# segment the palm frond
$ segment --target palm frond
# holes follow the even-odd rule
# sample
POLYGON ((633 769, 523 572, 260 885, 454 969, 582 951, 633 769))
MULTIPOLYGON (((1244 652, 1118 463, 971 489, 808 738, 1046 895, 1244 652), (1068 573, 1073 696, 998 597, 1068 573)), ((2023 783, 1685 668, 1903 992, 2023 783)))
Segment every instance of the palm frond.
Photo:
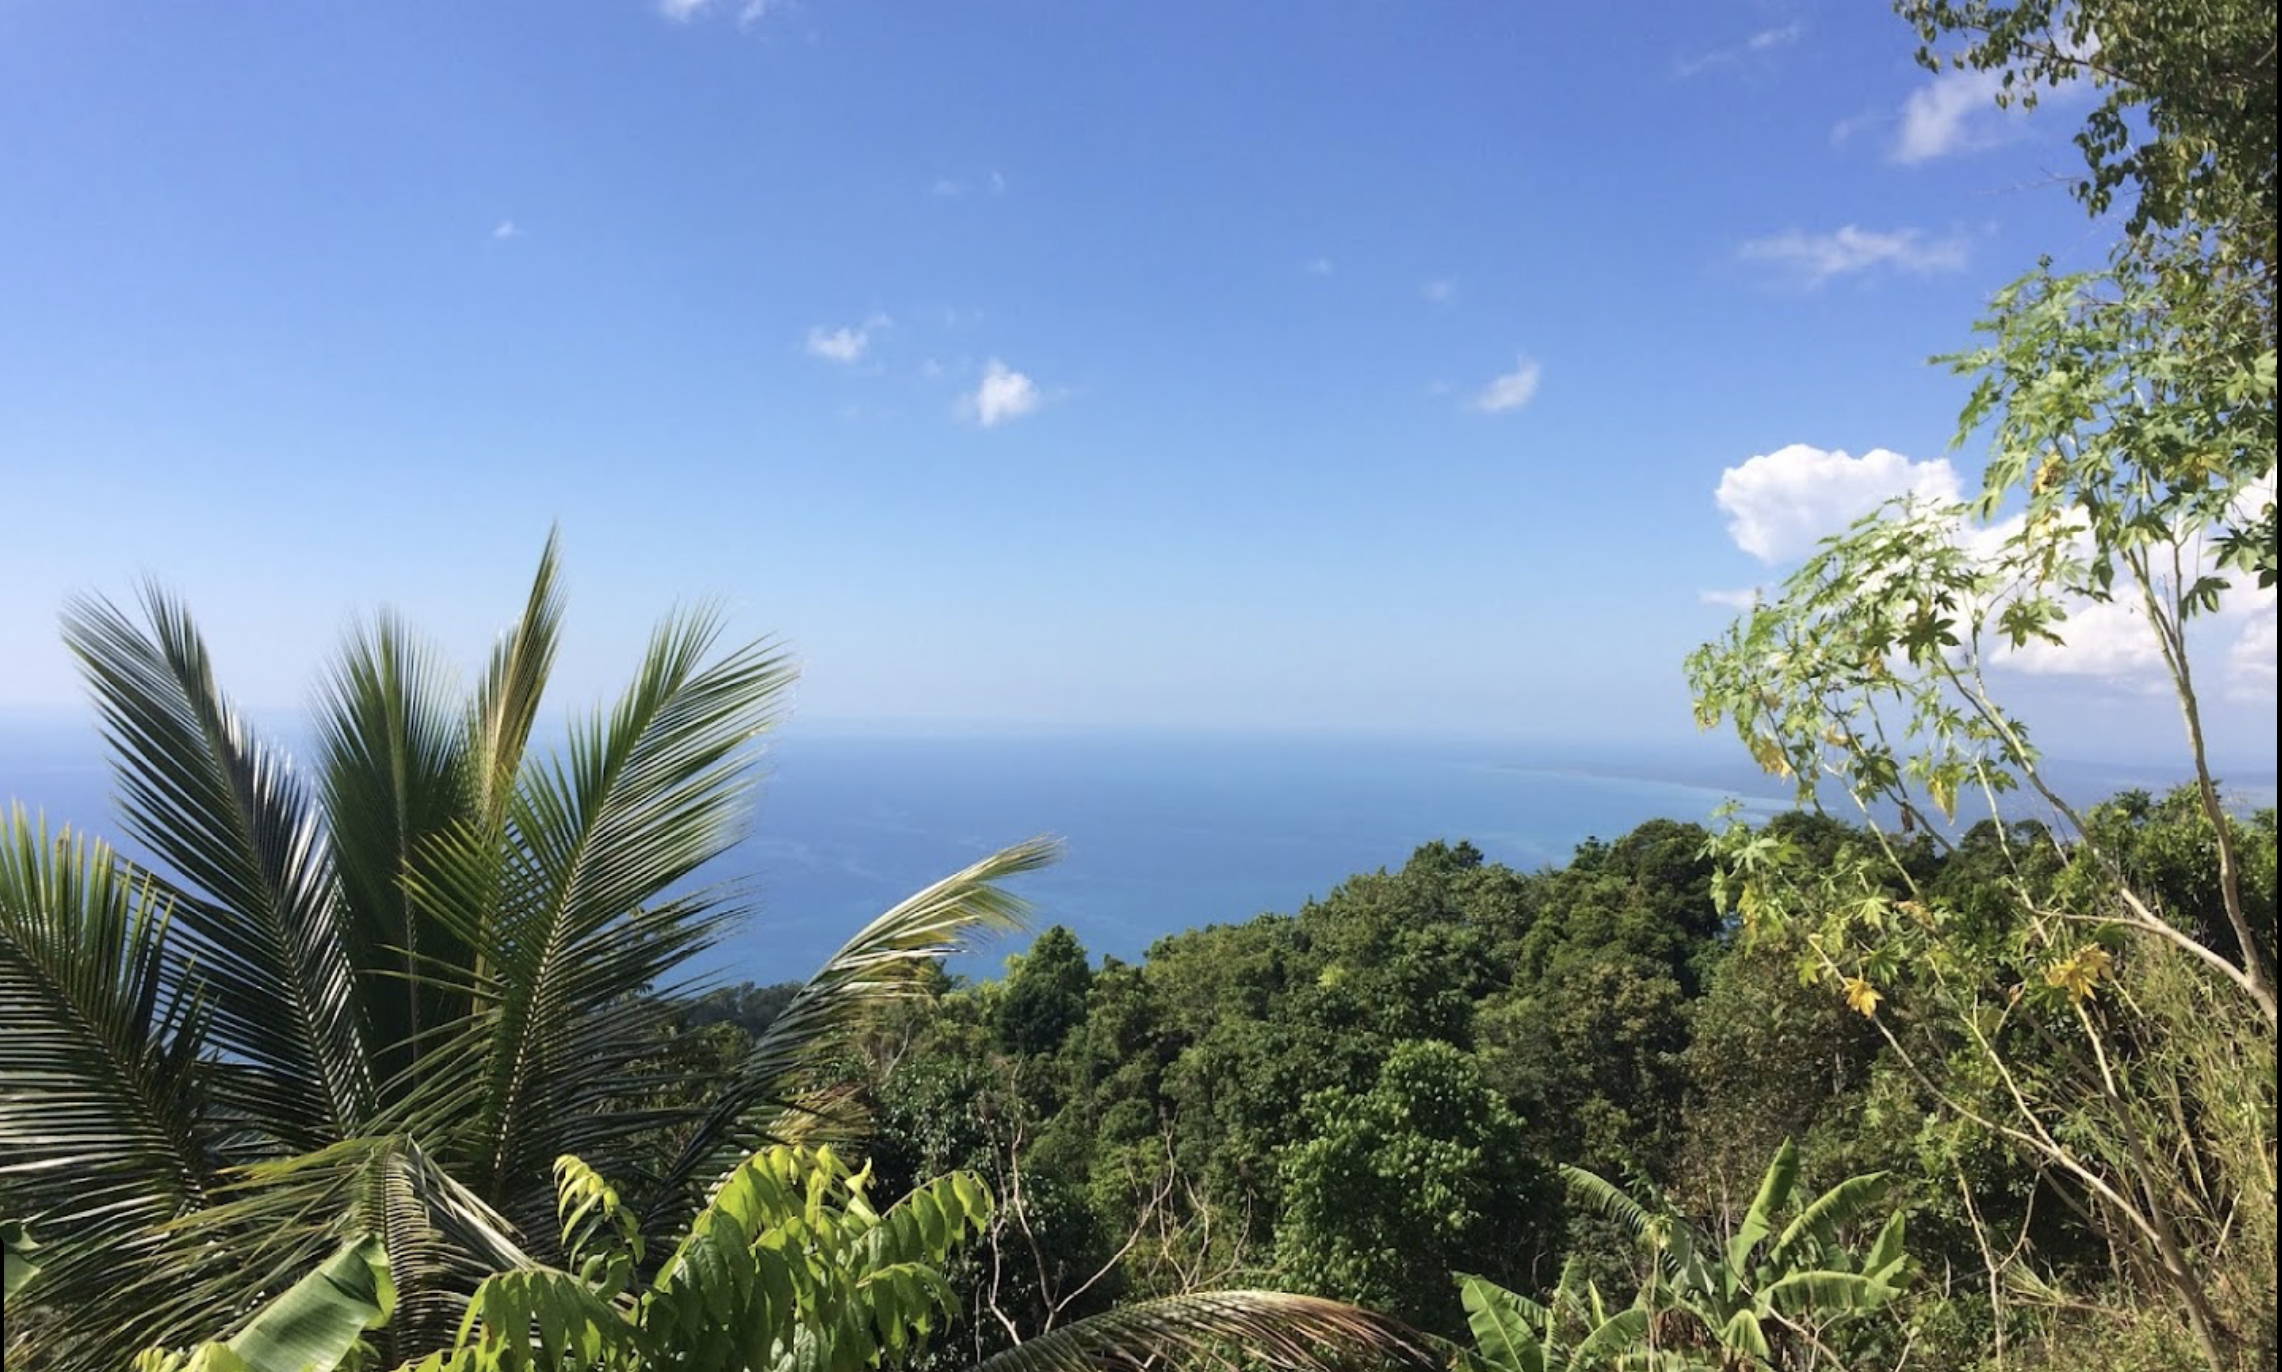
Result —
POLYGON ((186 1272, 149 1298, 166 1342, 182 1342, 243 1311, 249 1294, 280 1289, 343 1241, 371 1234, 381 1243, 399 1298, 395 1317, 382 1337, 386 1349, 398 1362, 449 1345, 469 1294, 490 1274, 537 1265, 511 1224, 409 1136, 385 1135, 354 1138, 305 1155, 259 1163, 230 1174, 206 1208, 180 1218, 172 1227, 182 1249, 225 1253, 229 1261, 186 1272))
POLYGON ((471 946, 442 923, 422 917, 403 883, 416 851, 468 817, 471 795, 467 754, 469 739, 459 702, 450 696, 448 673, 399 621, 385 615, 349 638, 319 695, 316 768, 345 916, 343 925, 375 1051, 374 1076, 385 1085, 415 1071, 429 1030, 465 1015, 468 1006, 437 980, 420 976, 425 965, 468 966, 471 946))
POLYGON ((967 945, 973 935, 1022 927, 1028 906, 997 883, 1053 862, 1061 850, 1055 839, 1035 838, 992 855, 916 893, 871 922, 818 970, 763 1032, 662 1177, 644 1213, 647 1227, 662 1223, 666 1209, 690 1205, 742 1157, 769 1142, 770 1127, 814 1100, 815 1071, 885 1004, 923 993, 922 971, 967 945))
POLYGON ((128 830, 178 879, 174 932, 198 966, 215 1047, 252 1069, 228 1077, 226 1106, 242 1115, 246 1128, 273 1136, 287 1150, 304 1151, 357 1131, 375 1099, 328 849, 316 809, 282 753, 260 740, 216 688, 204 641, 180 603, 153 586, 143 593, 148 632, 107 601, 79 599, 65 613, 65 636, 93 690, 115 765, 128 830))
MULTIPOLYGON (((170 1247, 155 1228, 202 1202, 218 1170, 206 1133, 212 1123, 202 1080, 203 1014, 166 948, 167 912, 159 889, 102 846, 63 832, 52 836, 17 805, 0 840, 0 1061, 0 1210, 37 1226, 44 1242, 43 1299, 53 1317, 38 1323, 33 1358, 122 1327, 138 1327, 145 1285, 171 1271, 170 1247)), ((140 1344, 124 1341, 111 1350, 122 1358, 140 1344)))
MULTIPOLYGON (((390 1314, 395 1295, 383 1246, 377 1238, 367 1236, 351 1239, 256 1312, 225 1343, 230 1357, 221 1364, 252 1372, 328 1372, 347 1364, 366 1331, 378 1327, 390 1314)), ((213 1364, 196 1349, 186 1352, 150 1351, 137 1360, 138 1372, 182 1372, 213 1364)))
POLYGON ((564 602, 558 586, 560 531, 550 531, 520 619, 495 645, 469 714, 468 726, 475 808, 488 829, 504 826, 507 806, 522 766, 529 735, 541 703, 559 639, 564 602))
POLYGON ((671 1010, 658 996, 645 994, 711 941, 735 914, 718 887, 671 895, 743 836, 750 740, 768 725, 793 672, 785 657, 758 643, 706 662, 718 630, 713 616, 700 614, 667 622, 654 637, 637 678, 611 712, 576 726, 563 757, 526 766, 508 810, 504 844, 475 826, 431 844, 414 860, 407 890, 477 948, 469 994, 477 1012, 459 1035, 482 1046, 470 1063, 484 1083, 462 1133, 468 1181, 497 1198, 516 1221, 531 1225, 553 1205, 549 1171, 555 1156, 576 1152, 615 1172, 622 1141, 647 1121, 601 1107, 625 1085, 614 1078, 654 1050, 655 1033, 671 1010))
POLYGON ((167 915, 160 893, 104 846, 63 831, 53 836, 20 805, 12 806, 0 848, 0 1042, 0 1181, 12 1198, 67 1204, 73 1211, 162 1218, 199 1201, 214 1168, 200 1135, 202 1108, 198 1079, 202 1020, 166 948, 167 915))
POLYGON ((1424 1337, 1388 1317, 1329 1300, 1272 1291, 1235 1290, 1182 1295, 1134 1303, 1055 1330, 983 1361, 975 1372, 1143 1372, 1171 1365, 1236 1369, 1262 1363, 1281 1372, 1319 1372, 1389 1362, 1422 1368, 1443 1366, 1424 1337))
POLYGON ((11 1300, 24 1290, 42 1269, 42 1261, 34 1256, 41 1247, 21 1221, 0 1219, 0 1295, 11 1300))

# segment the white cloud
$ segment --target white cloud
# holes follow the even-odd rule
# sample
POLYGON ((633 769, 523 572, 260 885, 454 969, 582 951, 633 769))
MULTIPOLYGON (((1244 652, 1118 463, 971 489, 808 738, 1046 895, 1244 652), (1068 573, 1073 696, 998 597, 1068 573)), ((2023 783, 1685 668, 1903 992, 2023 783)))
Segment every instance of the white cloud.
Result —
POLYGON ((1486 413, 1496 413, 1521 408, 1531 401, 1540 385, 1541 369, 1536 361, 1524 357, 1519 359, 1515 370, 1494 378, 1474 399, 1473 408, 1486 413))
POLYGON ((1762 588, 1754 586, 1740 589, 1705 589, 1699 591, 1699 600, 1702 604, 1740 610, 1749 610, 1762 600, 1762 588))
POLYGON ((988 364, 981 382, 973 394, 962 399, 960 411, 982 427, 991 428, 1035 412, 1042 400, 1041 393, 1031 377, 1007 367, 1000 359, 992 358, 988 364))
POLYGON ((490 237, 496 241, 504 241, 522 237, 523 233, 512 219, 499 222, 492 231, 490 237))
POLYGON ((1794 23, 1755 32, 1742 42, 1683 59, 1675 64, 1674 73, 1681 78, 1693 77, 1707 71, 1739 62, 1748 57, 1765 54, 1794 44, 1805 34, 1804 24, 1794 23))
POLYGON ((1817 287, 1836 277, 1888 268, 1921 276, 1962 269, 1966 262, 1969 247, 1962 233, 1929 240, 1921 229, 1907 228, 1885 231, 1866 230, 1850 224, 1828 233, 1809 233, 1797 230, 1746 241, 1737 250, 1742 260, 1768 263, 1806 287, 1817 287))
POLYGON ((1425 281, 1421 287, 1421 295, 1427 302, 1439 305, 1447 305, 1455 300, 1457 292, 1457 283, 1449 278, 1439 278, 1425 281))
POLYGON ((2162 665, 2161 653, 2138 602, 2122 598, 2105 602, 2076 602, 2066 605, 2067 619, 2054 627, 2064 642, 2057 644, 2031 639, 2017 648, 1999 645, 1994 660, 2006 667, 2036 675, 2080 675, 2134 680, 2151 688, 2162 665))
POLYGON ((1942 71, 1905 98, 1891 158, 1898 163, 1915 164, 1962 152, 1993 146, 2006 138, 2011 113, 1997 108, 1995 100, 2002 87, 2001 71, 1965 68, 1942 71))
POLYGON ((2276 607, 2269 592, 2262 610, 2254 613, 2241 630, 2229 650, 2228 695, 2234 699, 2271 704, 2277 701, 2277 674, 2278 628, 2276 607))
MULTIPOLYGON (((1728 531, 1740 548, 1770 564, 1792 562, 1892 497, 1908 494, 1938 505, 1955 504, 1959 494, 1959 476, 1945 459, 1917 463, 1886 450, 1874 450, 1860 458, 1795 444, 1723 471, 1716 502, 1730 517, 1728 531)), ((2162 691, 2166 686, 2161 650, 2135 594, 2121 588, 2113 601, 2063 596, 2065 619, 2054 626, 2062 644, 2031 640, 2016 648, 1993 636, 1986 645, 1990 665, 2028 674, 2093 678, 2123 689, 2162 691)), ((2234 584, 2211 619, 2196 621, 2194 641, 2227 643, 2224 688, 2232 699, 2268 703, 2276 697, 2276 593, 2216 567, 2215 546, 2207 540, 2188 575, 2225 575, 2234 584)), ((2025 516, 2016 514, 1988 526, 1961 521, 1946 532, 1957 546, 1984 563, 2008 556, 2005 545, 2025 528, 2025 516)), ((1750 591, 1706 590, 1698 593, 1705 603, 1747 608, 1750 591)), ((2086 558, 2093 552, 2088 528, 2077 523, 2069 556, 2086 558)), ((2002 606, 1987 608, 1987 623, 1996 624, 2002 606)), ((2259 487, 2246 500, 2263 502, 2259 487)))
MULTIPOLYGON (((712 9, 715 0, 656 0, 656 11, 666 19, 677 23, 690 21, 712 9)), ((741 25, 755 24, 765 19, 771 14, 785 7, 784 0, 745 0, 737 7, 737 22, 741 25)))
POLYGON ((1328 257, 1318 256, 1304 264, 1303 269, 1308 275, 1323 277, 1331 276, 1335 271, 1335 263, 1328 257))
POLYGON ((1959 499, 1958 474, 1944 458, 1918 463, 1889 450, 1875 449, 1856 459, 1843 451, 1794 444, 1724 470, 1714 499, 1729 516, 1728 532, 1740 548, 1770 565, 1804 555, 1822 538, 1841 529, 1895 496, 1910 494, 1943 504, 1959 499))
POLYGON ((994 194, 1003 194, 1007 186, 1006 178, 1000 171, 993 169, 988 176, 988 183, 991 190, 994 194))
POLYGON ((845 326, 829 329, 821 325, 810 327, 806 338, 805 349, 810 356, 839 363, 851 364, 861 359, 876 334, 890 327, 891 322, 885 315, 873 315, 860 326, 845 326))
POLYGON ((931 184, 930 193, 939 198, 952 198, 962 195, 965 189, 964 184, 950 177, 938 177, 931 184))

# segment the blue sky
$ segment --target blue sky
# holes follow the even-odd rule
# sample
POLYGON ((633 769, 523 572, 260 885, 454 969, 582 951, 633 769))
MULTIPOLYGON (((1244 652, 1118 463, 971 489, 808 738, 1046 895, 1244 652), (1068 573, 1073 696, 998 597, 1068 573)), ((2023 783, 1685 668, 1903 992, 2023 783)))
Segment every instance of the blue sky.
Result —
MULTIPOLYGON (((1780 574, 1812 534, 1888 488, 1936 485, 1963 386, 1923 360, 1963 343, 1987 293, 2046 253, 2089 266, 2106 237, 2065 194, 2077 108, 2000 116, 1975 81, 1917 69, 1909 30, 1877 6, 1833 2, 1674 5, 863 3, 857 0, 217 6, 10 0, 0 4, 0 458, 12 514, 0 547, 0 706, 78 699, 54 626, 64 598, 159 576, 198 607, 231 686, 251 705, 292 706, 350 615, 392 604, 470 664, 513 608, 549 525, 562 526, 574 612, 560 679, 580 699, 611 688, 659 610, 719 596, 740 631, 784 636, 805 660, 807 718, 1358 727, 1640 738, 1688 731, 1680 657, 1726 621, 1720 598, 1780 574)), ((2011 674, 2063 744, 2168 747, 2174 714, 2132 661, 2093 657, 2011 674)), ((2271 597, 2208 634, 2222 746, 2273 756, 2271 597)))

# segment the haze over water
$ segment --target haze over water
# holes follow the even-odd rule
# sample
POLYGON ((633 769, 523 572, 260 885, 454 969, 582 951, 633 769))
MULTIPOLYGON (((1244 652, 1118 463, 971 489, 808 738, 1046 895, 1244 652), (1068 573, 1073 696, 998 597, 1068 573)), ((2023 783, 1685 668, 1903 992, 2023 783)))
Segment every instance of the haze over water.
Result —
MULTIPOLYGON (((1652 747, 1326 734, 1113 730, 954 732, 793 724, 774 736, 764 755, 752 832, 720 865, 720 877, 742 881, 754 918, 704 960, 707 972, 764 982, 805 977, 848 937, 899 899, 996 849, 1042 833, 1065 840, 1064 860, 1017 883, 1040 925, 1068 924, 1092 953, 1137 960, 1153 940, 1186 927, 1295 910, 1356 872, 1399 866, 1419 843, 1470 839, 1491 859, 1527 870, 1565 862, 1585 838, 1613 839, 1653 817, 1705 823, 1732 797, 1755 819, 1789 807, 1787 787, 1758 773, 1724 734, 1652 747)), ((122 840, 103 754, 85 712, 0 714, 0 794, 114 841, 122 840)), ((2070 763, 2056 769, 2073 794, 2094 799, 2129 786, 2163 788, 2179 778, 2144 766, 2070 763)), ((2273 803, 2273 773, 2229 772, 2233 792, 2249 804, 2273 803)), ((1015 937, 960 961, 960 971, 985 973, 1023 942, 1015 937)))

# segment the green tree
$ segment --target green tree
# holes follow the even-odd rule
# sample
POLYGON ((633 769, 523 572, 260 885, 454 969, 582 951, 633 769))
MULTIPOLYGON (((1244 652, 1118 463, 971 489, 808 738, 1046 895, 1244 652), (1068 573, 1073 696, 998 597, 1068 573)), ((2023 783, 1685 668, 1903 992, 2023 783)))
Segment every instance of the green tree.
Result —
POLYGON ((102 600, 75 603, 65 621, 113 750, 127 831, 155 860, 147 867, 13 811, 0 860, 0 1213, 33 1221, 46 1244, 38 1319, 10 1319, 10 1359, 58 1367, 119 1366, 134 1349, 226 1323, 252 1292, 279 1288, 336 1245, 332 1217, 349 1213, 383 1237, 401 1298, 382 1342, 394 1356, 438 1346, 482 1273, 553 1259, 551 1161, 572 1152, 641 1182, 629 1202, 657 1221, 683 1215, 766 1134, 832 1125, 810 1112, 827 1063, 883 1002, 919 991, 921 973, 973 931, 1012 925, 1020 908, 996 883, 1052 856, 1043 842, 1006 850, 919 893, 866 928, 794 995, 729 1070, 687 1059, 660 1091, 657 1044, 675 1003, 655 993, 744 914, 728 889, 695 880, 741 836, 752 742, 770 723, 793 670, 767 643, 718 650, 718 619, 698 611, 662 623, 619 700, 575 719, 558 754, 530 746, 558 639, 561 606, 551 541, 524 606, 470 692, 456 692, 442 663, 402 623, 384 616, 351 635, 321 687, 307 771, 249 725, 217 687, 205 643, 179 603, 151 588, 142 622, 102 600), (673 1124, 671 1155, 653 1158, 660 1124, 673 1124))
POLYGON ((1011 1051, 1023 1055, 1051 1054, 1084 1018, 1092 973, 1085 949, 1066 927, 1056 924, 1040 935, 1027 953, 1015 961, 993 1007, 995 1029, 1002 1044, 1011 1051))
POLYGON ((1277 1236, 1277 1256, 1297 1279, 1321 1291, 1392 1312, 1429 1330, 1454 1333, 1460 1324, 1451 1274, 1459 1266, 1511 1281, 1528 1272, 1541 1236, 1539 1176, 1521 1151, 1522 1123, 1484 1083, 1472 1058, 1446 1042, 1410 1041, 1395 1047, 1368 1092, 1335 1087, 1310 1096, 1305 1104, 1307 1131, 1283 1161, 1285 1210, 1277 1236))

